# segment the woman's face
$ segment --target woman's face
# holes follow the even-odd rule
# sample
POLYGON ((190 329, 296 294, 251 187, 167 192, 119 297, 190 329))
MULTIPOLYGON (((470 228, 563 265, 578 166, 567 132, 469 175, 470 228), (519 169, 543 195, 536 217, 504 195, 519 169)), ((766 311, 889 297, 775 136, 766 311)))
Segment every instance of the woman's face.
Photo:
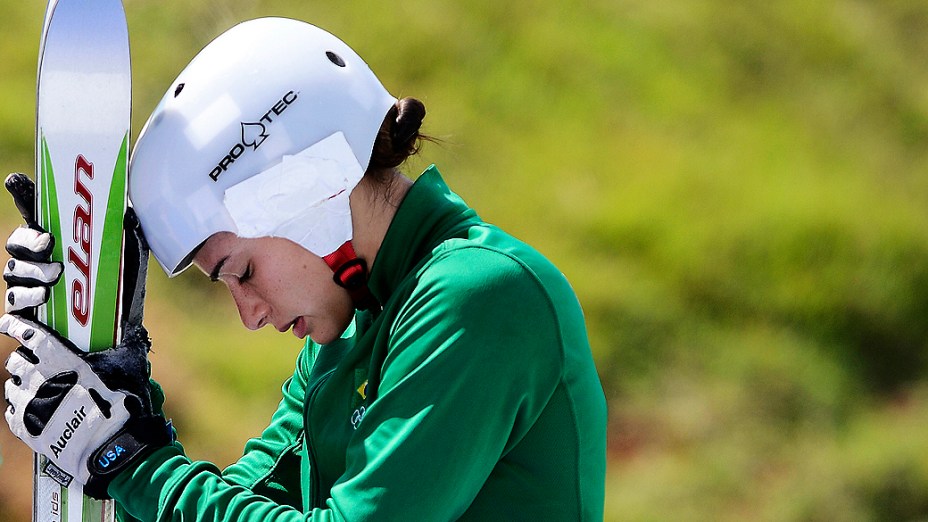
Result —
POLYGON ((315 342, 324 344, 337 339, 350 322, 354 309, 347 291, 335 284, 330 269, 323 260, 290 240, 271 237, 245 239, 228 232, 220 232, 210 237, 194 258, 194 264, 214 280, 221 281, 227 286, 238 309, 243 324, 250 329, 257 329, 269 324, 281 332, 291 329, 298 338, 310 337, 315 342))

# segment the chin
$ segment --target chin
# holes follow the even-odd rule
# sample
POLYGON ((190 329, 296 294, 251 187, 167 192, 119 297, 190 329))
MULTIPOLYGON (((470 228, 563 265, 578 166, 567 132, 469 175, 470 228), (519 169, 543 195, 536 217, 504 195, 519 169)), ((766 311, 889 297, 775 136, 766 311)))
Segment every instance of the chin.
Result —
POLYGON ((328 344, 332 342, 339 337, 336 335, 327 335, 324 333, 310 333, 302 338, 306 338, 307 337, 315 343, 319 345, 323 345, 328 344))
POLYGON ((314 322, 315 330, 307 332, 305 337, 309 337, 313 342, 319 345, 325 345, 338 340, 349 326, 354 316, 352 314, 342 320, 314 322))

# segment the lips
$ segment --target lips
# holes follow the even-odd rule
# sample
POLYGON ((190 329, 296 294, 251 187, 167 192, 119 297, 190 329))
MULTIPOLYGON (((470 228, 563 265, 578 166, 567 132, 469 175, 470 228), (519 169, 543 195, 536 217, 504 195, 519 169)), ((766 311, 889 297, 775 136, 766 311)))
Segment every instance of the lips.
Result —
POLYGON ((306 337, 307 333, 307 325, 305 319, 301 316, 295 320, 292 324, 292 332, 297 338, 302 339, 306 337))
POLYGON ((277 327, 278 331, 282 333, 283 333, 291 329, 295 324, 297 320, 298 319, 296 319, 291 322, 281 327, 277 327))
POLYGON ((280 327, 276 327, 279 332, 283 333, 287 331, 292 329, 292 333, 297 337, 301 339, 307 335, 307 326, 306 322, 302 316, 298 317, 289 323, 285 325, 280 327))

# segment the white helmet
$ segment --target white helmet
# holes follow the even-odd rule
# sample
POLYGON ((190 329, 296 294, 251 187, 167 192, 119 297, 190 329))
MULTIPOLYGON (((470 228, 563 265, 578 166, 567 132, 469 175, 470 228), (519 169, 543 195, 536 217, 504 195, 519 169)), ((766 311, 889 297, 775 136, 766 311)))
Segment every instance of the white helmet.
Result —
POLYGON ((179 75, 148 120, 135 145, 130 166, 129 195, 153 254, 170 277, 187 268, 198 246, 216 232, 229 231, 243 237, 276 236, 289 238, 322 257, 352 238, 347 198, 367 168, 377 133, 390 107, 396 102, 365 63, 351 48, 330 33, 304 22, 280 18, 265 18, 244 22, 223 33, 203 49, 179 75))

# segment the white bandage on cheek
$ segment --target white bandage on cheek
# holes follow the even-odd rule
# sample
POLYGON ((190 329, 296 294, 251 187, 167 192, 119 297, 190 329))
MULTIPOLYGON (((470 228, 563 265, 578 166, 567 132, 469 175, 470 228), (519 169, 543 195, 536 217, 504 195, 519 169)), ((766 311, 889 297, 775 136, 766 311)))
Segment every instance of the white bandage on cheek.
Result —
POLYGON ((353 237, 348 197, 363 176, 363 171, 342 133, 337 132, 295 155, 284 157, 281 163, 227 189, 224 195, 224 203, 237 228, 239 237, 282 237, 292 240, 320 257, 330 254, 353 237))

